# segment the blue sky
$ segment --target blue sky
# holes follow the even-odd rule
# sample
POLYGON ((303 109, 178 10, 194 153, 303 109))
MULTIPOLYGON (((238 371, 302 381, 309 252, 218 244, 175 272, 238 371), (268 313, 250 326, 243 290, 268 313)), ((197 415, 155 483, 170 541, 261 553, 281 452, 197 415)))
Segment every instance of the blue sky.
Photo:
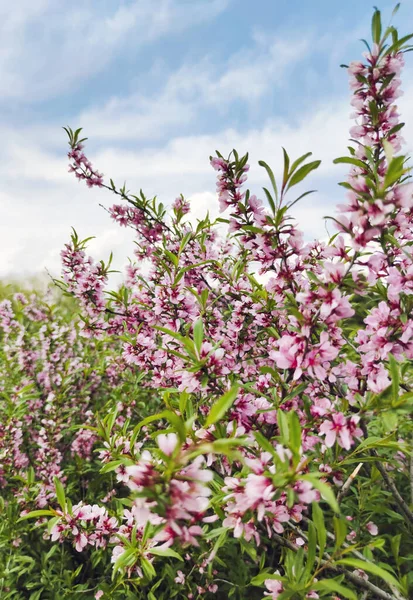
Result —
MULTIPOLYGON (((364 49, 359 39, 370 36, 371 4, 362 0, 248 0, 84 0, 70 3, 64 0, 18 0, 15 4, 0 0, 0 175, 3 183, 0 189, 0 276, 24 277, 46 271, 59 273, 59 252, 73 225, 82 237, 95 235, 91 250, 98 260, 114 249, 116 266, 121 267, 132 250, 131 234, 113 224, 98 204, 110 205, 114 198, 102 190, 88 190, 67 173, 65 126, 82 127, 88 137, 87 154, 97 168, 121 184, 126 179, 129 189, 155 194, 167 204, 181 193, 190 198, 194 214, 201 217, 207 209, 216 214, 215 175, 207 160, 216 148, 226 154, 234 147, 241 152, 250 151, 250 188, 258 194, 266 178, 257 163, 261 158, 272 165, 277 175, 281 169, 281 146, 285 146, 293 158, 310 151, 324 163, 304 186, 320 190, 296 208, 296 220, 308 239, 326 235, 322 216, 334 213, 334 206, 343 200, 343 190, 337 186, 346 171, 331 164, 333 158, 346 152, 350 115, 347 73, 338 66, 360 57, 364 49)), ((405 135, 409 151, 413 137, 413 54, 407 54, 400 108, 406 125, 405 135)), ((404 1, 394 21, 401 34, 412 33, 405 25, 413 22, 413 3, 404 1)), ((383 1, 379 5, 386 25, 395 2, 383 1)))

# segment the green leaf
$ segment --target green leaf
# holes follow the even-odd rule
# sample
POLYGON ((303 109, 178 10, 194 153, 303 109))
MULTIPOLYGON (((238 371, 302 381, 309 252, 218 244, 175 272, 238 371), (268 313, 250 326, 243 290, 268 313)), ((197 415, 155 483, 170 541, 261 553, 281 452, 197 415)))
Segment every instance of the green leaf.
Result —
POLYGON ((397 35, 397 30, 393 30, 396 35, 394 37, 393 44, 388 48, 384 54, 384 56, 395 53, 401 49, 404 44, 408 41, 413 38, 413 34, 411 34, 407 35, 402 38, 398 39, 396 39, 397 35))
POLYGON ((179 258, 171 252, 165 249, 163 251, 164 253, 170 260, 175 267, 177 267, 179 263, 179 258))
POLYGON ((336 552, 339 551, 346 537, 347 532, 347 528, 346 521, 342 518, 334 517, 333 520, 334 524, 335 540, 335 544, 334 549, 336 552))
POLYGON ((357 600, 357 596, 353 591, 346 587, 342 585, 336 579, 331 579, 321 580, 316 583, 311 588, 316 591, 327 591, 336 592, 340 594, 345 598, 352 600, 357 600))
POLYGON ((213 547, 211 555, 213 557, 210 561, 208 567, 208 572, 211 576, 212 572, 213 561, 217 554, 219 549, 224 545, 228 537, 228 530, 226 527, 220 534, 213 547))
POLYGON ((179 398, 179 410, 181 414, 182 415, 186 414, 185 413, 188 402, 189 395, 188 392, 184 391, 185 392, 181 392, 179 398))
POLYGON ((256 576, 250 581, 250 585, 257 586, 262 586, 265 580, 270 579, 281 581, 284 579, 282 576, 265 571, 256 576))
POLYGON ((288 189, 295 185, 299 183, 312 171, 318 168, 321 163, 321 159, 307 164, 300 168, 291 178, 288 185, 288 189))
POLYGON ((29 519, 33 518, 37 518, 47 516, 53 516, 55 513, 50 510, 36 510, 28 513, 18 519, 18 522, 29 519))
POLYGON ((289 428, 287 414, 283 410, 279 409, 277 411, 277 422, 280 433, 281 439, 283 443, 288 446, 289 444, 290 433, 289 428))
MULTIPOLYGON (((261 160, 259 161, 258 162, 259 166, 264 167, 266 170, 271 182, 275 195, 275 197, 278 204, 278 191, 275 179, 273 172, 269 166, 268 164, 261 160)), ((265 187, 264 190, 265 192, 265 187)))
POLYGON ((398 181, 405 172, 403 168, 405 157, 403 156, 394 157, 388 167, 387 171, 385 175, 384 184, 384 189, 386 189, 398 181))
POLYGON ((114 564, 112 574, 112 580, 114 579, 116 574, 118 570, 122 570, 124 568, 128 566, 132 566, 136 561, 135 548, 128 548, 117 558, 114 564))
POLYGON ((373 563, 364 561, 360 559, 352 558, 347 558, 336 561, 336 564, 340 565, 353 567, 357 569, 361 569, 378 577, 379 577, 388 583, 395 586, 395 587, 400 588, 400 584, 394 576, 386 570, 373 563))
POLYGON ((309 152, 296 159, 291 166, 290 172, 290 176, 294 173, 298 166, 303 162, 310 156, 312 155, 312 152, 309 152))
POLYGON ((132 460, 126 458, 126 457, 123 459, 118 459, 107 463, 100 469, 100 473, 105 474, 103 473, 108 473, 113 471, 121 465, 127 464, 132 465, 134 464, 132 460))
POLYGON ((284 189, 288 180, 289 172, 289 164, 290 160, 288 155, 285 149, 283 148, 282 147, 284 159, 283 184, 283 189, 284 189))
POLYGON ((393 405, 398 402, 399 392, 400 377, 399 372, 399 367, 397 362, 395 358, 392 354, 389 354, 389 366, 391 377, 392 385, 391 383, 392 388, 393 400, 393 405))
POLYGON ((67 510, 66 509, 66 500, 64 488, 62 484, 58 478, 54 476, 54 482, 56 494, 57 499, 59 504, 63 511, 67 510))
POLYGON ((206 421, 205 426, 208 427, 213 424, 222 418, 234 402, 238 394, 239 387, 236 383, 232 388, 220 397, 212 406, 206 421))
POLYGON ((195 346, 198 352, 198 354, 200 354, 202 343, 204 339, 204 333, 203 322, 201 318, 196 321, 196 322, 193 327, 194 340, 195 346))
POLYGON ((299 418, 295 410, 288 413, 289 426, 290 436, 290 447, 294 454, 299 454, 301 446, 301 428, 299 418))
POLYGON ((400 545, 402 534, 400 533, 398 534, 393 536, 390 540, 391 547, 393 555, 397 565, 399 562, 399 557, 400 545))
POLYGON ((234 449, 236 449, 242 446, 248 446, 250 441, 246 438, 238 437, 231 437, 229 438, 220 438, 213 441, 211 445, 211 451, 214 453, 233 453, 234 449))
POLYGON ((368 165, 359 159, 350 157, 340 157, 333 160, 334 165, 335 164, 350 164, 354 166, 356 166, 364 170, 368 171, 369 169, 368 165))
POLYGON ((131 440, 131 447, 135 442, 140 430, 144 426, 155 421, 164 419, 168 420, 175 429, 182 443, 186 440, 186 433, 185 424, 181 418, 174 412, 169 410, 165 410, 160 413, 147 417, 138 423, 135 428, 131 440))
POLYGON ((269 439, 265 437, 262 433, 258 431, 254 431, 253 434, 261 449, 270 453, 273 454, 275 453, 275 450, 269 439))
POLYGON ((161 548, 153 547, 148 550, 148 551, 151 555, 158 556, 175 558, 181 561, 183 561, 183 559, 180 554, 170 548, 161 548))
POLYGON ((275 214, 276 210, 276 206, 272 197, 270 193, 267 188, 264 187, 263 190, 266 196, 271 209, 273 214, 275 214))
POLYGON ((304 582, 307 582, 313 568, 315 560, 317 548, 317 540, 316 527, 310 520, 308 523, 308 533, 307 556, 306 565, 304 570, 303 579, 304 582))
POLYGON ((380 11, 376 9, 373 15, 372 22, 372 38, 374 43, 379 44, 381 39, 381 33, 382 29, 381 20, 381 15, 380 11))
POLYGON ((312 519, 316 528, 317 532, 319 549, 319 557, 322 558, 323 556, 326 544, 327 534, 325 526, 324 517, 323 512, 318 503, 319 502, 312 502, 312 519))

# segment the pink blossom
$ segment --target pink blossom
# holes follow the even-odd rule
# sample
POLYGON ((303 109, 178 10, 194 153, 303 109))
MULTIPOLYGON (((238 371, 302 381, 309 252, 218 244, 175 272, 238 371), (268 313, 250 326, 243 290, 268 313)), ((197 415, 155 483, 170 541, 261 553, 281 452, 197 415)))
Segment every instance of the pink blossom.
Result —
POLYGON ((267 588, 268 592, 264 592, 264 595, 270 597, 274 600, 276 600, 283 590, 283 587, 282 582, 274 579, 269 579, 264 582, 266 588, 267 588))
POLYGON ((370 521, 370 522, 367 523, 366 527, 369 533, 373 536, 379 535, 378 534, 378 528, 376 524, 370 521))
POLYGON ((158 435, 156 440, 159 447, 162 452, 168 456, 170 456, 174 451, 178 443, 178 436, 174 433, 167 434, 162 434, 158 435))
POLYGON ((342 413, 334 413, 330 416, 330 420, 325 420, 320 427, 320 433, 325 435, 325 443, 327 447, 332 447, 337 439, 341 446, 349 451, 352 442, 345 417, 342 413))

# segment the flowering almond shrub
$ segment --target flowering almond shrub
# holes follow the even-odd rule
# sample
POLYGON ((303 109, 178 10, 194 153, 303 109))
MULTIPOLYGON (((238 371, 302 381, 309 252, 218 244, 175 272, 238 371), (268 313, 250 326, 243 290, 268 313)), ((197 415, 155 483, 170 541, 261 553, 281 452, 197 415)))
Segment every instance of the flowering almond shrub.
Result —
POLYGON ((78 302, 80 321, 51 309, 20 296, 2 304, 2 389, 1 472, 5 509, 15 517, 3 526, 1 598, 127 598, 155 600, 215 598, 254 599, 359 598, 408 600, 413 597, 413 468, 412 464, 413 408, 413 188, 402 146, 396 100, 400 95, 400 74, 412 35, 400 38, 392 25, 382 32, 380 11, 373 12, 372 40, 362 61, 348 65, 355 120, 349 154, 334 161, 348 164, 347 201, 334 221, 338 231, 329 241, 306 243, 288 213, 293 205, 311 192, 295 197, 293 188, 321 164, 308 154, 291 161, 285 149, 283 176, 278 185, 270 167, 261 161, 269 180, 264 203, 246 189, 249 155, 212 156, 222 217, 213 222, 207 217, 195 224, 190 219, 190 203, 180 195, 169 212, 157 199, 133 194, 105 180, 85 156, 81 131, 68 128, 70 171, 89 186, 110 189, 121 201, 110 208, 110 215, 120 226, 134 228, 136 247, 122 285, 116 292, 108 289, 109 264, 94 261, 75 232, 62 252, 63 278, 59 285, 78 302), (39 576, 38 561, 50 564, 39 576), (223 223, 229 227, 225 239, 219 235, 223 223))

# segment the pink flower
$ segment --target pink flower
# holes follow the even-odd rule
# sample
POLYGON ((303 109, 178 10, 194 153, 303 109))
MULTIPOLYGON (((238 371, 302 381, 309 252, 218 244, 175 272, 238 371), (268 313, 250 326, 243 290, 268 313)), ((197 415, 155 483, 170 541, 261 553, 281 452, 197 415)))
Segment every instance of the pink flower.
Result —
POLYGON ((174 581, 179 584, 184 584, 185 582, 185 574, 180 570, 178 570, 177 573, 177 577, 175 577, 174 581))
POLYGON ((271 599, 276 600, 283 590, 283 587, 282 582, 274 579, 269 579, 264 582, 267 589, 270 593, 266 592, 264 592, 264 596, 269 596, 271 599))
POLYGON ((297 337, 289 335, 283 335, 279 341, 277 342, 279 350, 277 351, 271 350, 269 354, 271 358, 275 361, 278 368, 283 369, 288 369, 292 368, 295 369, 294 379, 298 379, 301 375, 302 371, 301 365, 303 360, 302 353, 304 349, 304 342, 297 337))
POLYGON ((299 481, 295 484, 294 489, 298 496, 299 501, 305 504, 309 504, 319 499, 319 495, 317 491, 313 488, 310 482, 306 481, 299 481))
POLYGON ((78 552, 81 552, 88 543, 88 539, 84 533, 79 533, 79 534, 75 536, 75 547, 78 552))
POLYGON ((157 436, 156 441, 161 451, 169 457, 174 451, 178 443, 178 436, 174 433, 170 433, 168 434, 161 434, 157 436))
POLYGON ((337 437, 341 446, 349 451, 352 442, 345 417, 342 413, 335 413, 331 415, 331 420, 324 421, 320 427, 320 433, 325 435, 325 443, 327 447, 333 447, 337 437))
POLYGON ((257 519, 261 521, 265 513, 265 501, 271 500, 276 491, 272 484, 271 480, 262 475, 248 474, 245 489, 245 497, 250 507, 257 508, 257 519))
POLYGON ((370 521, 371 522, 367 523, 366 527, 369 533, 373 536, 379 535, 378 534, 378 528, 376 524, 370 521))

